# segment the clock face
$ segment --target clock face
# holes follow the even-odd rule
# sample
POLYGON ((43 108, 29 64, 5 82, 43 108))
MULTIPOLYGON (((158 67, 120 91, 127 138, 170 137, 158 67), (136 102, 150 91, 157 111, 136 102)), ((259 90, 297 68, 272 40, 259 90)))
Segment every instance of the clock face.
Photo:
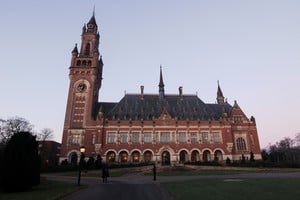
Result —
POLYGON ((85 91, 87 87, 84 83, 80 83, 77 88, 79 92, 84 92, 85 91))

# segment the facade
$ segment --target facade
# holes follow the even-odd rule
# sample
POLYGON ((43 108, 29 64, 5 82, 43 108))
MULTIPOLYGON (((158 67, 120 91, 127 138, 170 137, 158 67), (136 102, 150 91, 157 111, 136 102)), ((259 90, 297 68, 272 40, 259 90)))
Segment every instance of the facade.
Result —
POLYGON ((80 50, 76 45, 72 52, 71 64, 69 70, 70 84, 64 125, 60 160, 75 161, 79 159, 79 148, 83 145, 86 149, 86 157, 100 155, 105 162, 155 162, 159 164, 166 165, 189 161, 223 161, 228 158, 232 160, 240 160, 243 154, 247 159, 253 151, 256 160, 261 158, 258 134, 254 117, 248 118, 244 113, 236 101, 231 106, 225 99, 218 83, 217 90, 217 103, 209 104, 204 102, 196 95, 184 94, 181 86, 177 94, 165 94, 162 68, 160 74, 157 94, 144 94, 144 86, 141 86, 139 94, 127 94, 118 102, 99 102, 98 97, 102 82, 103 63, 98 49, 100 37, 94 15, 89 22, 83 26, 80 50))

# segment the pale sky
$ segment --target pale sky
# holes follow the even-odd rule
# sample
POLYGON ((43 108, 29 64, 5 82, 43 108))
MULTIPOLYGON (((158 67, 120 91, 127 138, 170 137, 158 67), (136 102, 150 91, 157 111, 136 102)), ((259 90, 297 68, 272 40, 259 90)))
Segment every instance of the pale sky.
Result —
POLYGON ((69 82, 68 73, 71 57, 71 52, 76 42, 80 45, 83 24, 89 21, 95 4, 95 14, 101 37, 100 50, 104 62, 103 79, 99 100, 107 102, 118 102, 124 95, 124 90, 128 93, 139 93, 140 84, 145 86, 145 93, 158 93, 159 68, 162 64, 166 94, 178 94, 178 86, 183 86, 183 93, 188 94, 197 94, 206 103, 216 102, 217 81, 219 80, 224 95, 232 105, 235 99, 247 116, 256 118, 261 149, 286 137, 293 138, 300 130, 300 92, 299 88, 300 64, 300 1, 253 0, 249 1, 235 0, 150 0, 82 0, 78 1, 70 0, 1 0, 0 5, 0 82, 2 91, 0 101, 0 118, 6 119, 15 116, 26 118, 34 125, 36 132, 46 127, 54 130, 54 140, 61 142, 69 82))

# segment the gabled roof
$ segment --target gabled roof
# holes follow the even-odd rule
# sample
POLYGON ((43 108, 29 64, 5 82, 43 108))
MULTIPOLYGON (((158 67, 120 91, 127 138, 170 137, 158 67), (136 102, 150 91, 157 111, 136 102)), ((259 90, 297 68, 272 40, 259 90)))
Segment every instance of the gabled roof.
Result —
POLYGON ((224 110, 228 113, 230 113, 232 107, 227 103, 222 105, 216 104, 206 104, 200 99, 195 95, 166 95, 163 99, 158 96, 160 95, 145 94, 142 98, 140 94, 127 94, 117 103, 99 103, 99 111, 103 112, 106 118, 110 120, 151 120, 159 117, 164 110, 166 110, 172 118, 180 120, 210 120, 208 119, 216 120, 220 119, 224 110))

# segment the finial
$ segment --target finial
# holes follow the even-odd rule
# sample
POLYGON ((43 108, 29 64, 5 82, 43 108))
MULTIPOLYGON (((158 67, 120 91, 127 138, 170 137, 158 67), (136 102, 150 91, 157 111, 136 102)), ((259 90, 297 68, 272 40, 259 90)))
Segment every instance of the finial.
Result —
POLYGON ((93 11, 93 15, 95 18, 95 5, 94 3, 93 11))

